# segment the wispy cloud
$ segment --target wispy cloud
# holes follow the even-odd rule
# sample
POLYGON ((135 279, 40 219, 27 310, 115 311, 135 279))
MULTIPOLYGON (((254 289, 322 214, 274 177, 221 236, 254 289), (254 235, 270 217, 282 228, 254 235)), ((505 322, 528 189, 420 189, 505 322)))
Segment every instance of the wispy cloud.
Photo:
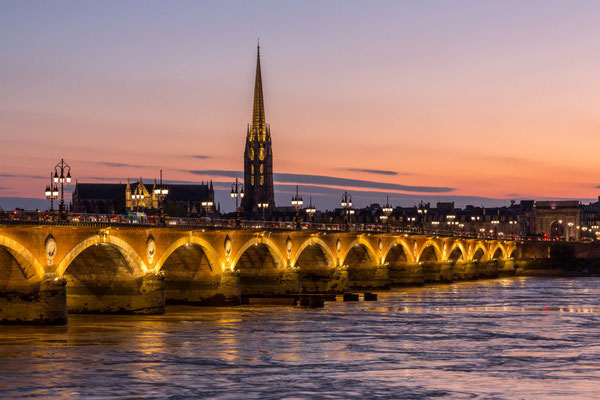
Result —
MULTIPOLYGON (((345 170, 352 172, 357 172, 373 174, 385 175, 396 176, 400 174, 396 171, 384 170, 370 169, 352 168, 348 168, 345 170)), ((409 175, 404 173, 403 173, 402 175, 409 175)))
POLYGON ((93 163, 97 165, 105 166, 115 168, 129 167, 136 168, 141 168, 148 167, 148 166, 136 164, 123 163, 117 162, 116 162, 95 161, 93 163))
POLYGON ((36 175, 18 174, 2 173, 1 175, 0 173, 0 177, 5 178, 20 178, 39 179, 49 179, 49 175, 45 177, 36 175))
POLYGON ((201 160, 207 159, 211 159, 212 157, 213 156, 205 155, 189 155, 189 157, 197 159, 203 159, 201 160))
MULTIPOLYGON (((445 193, 454 191, 454 188, 447 187, 415 186, 371 181, 316 175, 295 174, 287 173, 274 173, 274 179, 276 183, 291 183, 330 186, 349 188, 349 187, 397 191, 427 193, 445 193)), ((188 172, 198 175, 216 176, 238 178, 243 176, 241 171, 219 170, 192 170, 188 172)))

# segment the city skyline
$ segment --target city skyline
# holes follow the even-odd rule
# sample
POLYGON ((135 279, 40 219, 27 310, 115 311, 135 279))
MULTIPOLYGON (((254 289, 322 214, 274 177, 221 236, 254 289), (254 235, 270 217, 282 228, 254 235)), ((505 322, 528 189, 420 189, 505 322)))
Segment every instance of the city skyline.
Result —
POLYGON ((108 3, 101 6, 33 3, 30 7, 8 2, 3 6, 0 49, 9 56, 0 68, 0 113, 5 153, 1 163, 0 197, 30 197, 42 199, 47 174, 61 156, 73 166, 73 178, 82 182, 123 181, 127 178, 152 180, 162 168, 170 182, 215 181, 216 198, 225 210, 234 208, 227 193, 235 176, 242 177, 242 152, 252 101, 256 37, 260 36, 267 121, 273 126, 275 194, 278 205, 288 205, 295 184, 321 208, 333 208, 345 188, 352 192, 358 206, 384 201, 387 194, 398 205, 411 205, 419 201, 454 200, 459 204, 505 205, 512 199, 570 198, 588 200, 597 198, 599 169, 593 147, 584 144, 597 136, 598 124, 594 108, 600 90, 598 44, 591 39, 598 25, 598 4, 582 2, 574 6, 556 3, 540 8, 537 2, 507 5, 467 3, 384 4, 376 10, 359 3, 302 4, 293 13, 278 3, 232 3, 234 7, 183 3, 167 8, 151 1, 143 10, 131 4, 108 3), (253 17, 265 12, 275 26, 252 26, 253 17))

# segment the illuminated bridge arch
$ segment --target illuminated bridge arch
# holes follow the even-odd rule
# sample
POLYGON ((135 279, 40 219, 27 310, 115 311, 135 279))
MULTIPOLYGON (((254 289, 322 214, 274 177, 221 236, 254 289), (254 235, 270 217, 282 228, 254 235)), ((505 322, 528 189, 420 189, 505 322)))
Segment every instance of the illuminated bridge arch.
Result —
POLYGON ((480 243, 476 245, 477 246, 473 249, 472 260, 472 261, 477 262, 482 261, 486 261, 488 258, 487 250, 483 244, 480 243))
POLYGON ((427 240, 422 246, 417 258, 418 262, 422 263, 429 262, 443 262, 443 256, 438 244, 432 240, 427 240))
POLYGON ((399 262, 404 262, 408 264, 414 264, 414 258, 410 249, 408 245, 405 241, 400 239, 396 239, 389 245, 385 251, 383 258, 383 263, 393 265, 399 262))
POLYGON ((467 260, 468 256, 468 254, 462 243, 458 242, 455 242, 448 252, 447 261, 452 263, 463 262, 467 260))
POLYGON ((498 243, 491 253, 492 255, 491 259, 494 260, 505 260, 507 257, 507 252, 504 246, 500 243, 498 243))
POLYGON ((44 269, 37 259, 22 245, 18 242, 5 236, 0 236, 0 290, 6 290, 15 286, 24 287, 28 287, 41 281, 45 274, 44 269))
POLYGON ((231 265, 233 270, 252 269, 266 269, 283 270, 286 266, 286 260, 277 246, 272 240, 264 237, 257 237, 248 241, 238 250, 234 259, 231 265))
POLYGON ((303 270, 309 270, 307 269, 324 271, 335 267, 335 256, 327 244, 322 239, 312 237, 306 240, 301 244, 291 262, 291 266, 303 270))
POLYGON ((378 262, 377 254, 369 242, 363 238, 359 237, 348 245, 341 259, 342 261, 341 265, 346 265, 348 268, 359 267, 377 266, 378 262))
POLYGON ((104 246, 109 245, 116 249, 132 269, 135 276, 142 275, 148 272, 148 268, 136 251, 125 241, 113 235, 107 234, 105 235, 99 234, 88 238, 81 242, 71 249, 67 255, 62 259, 56 270, 57 276, 63 276, 67 269, 75 259, 91 247, 94 246, 104 246))
POLYGON ((193 236, 187 236, 179 239, 171 244, 161 255, 155 265, 155 271, 160 271, 171 268, 174 264, 182 265, 189 269, 195 261, 200 266, 204 265, 213 273, 221 273, 224 269, 220 258, 217 252, 209 242, 201 238, 193 236))

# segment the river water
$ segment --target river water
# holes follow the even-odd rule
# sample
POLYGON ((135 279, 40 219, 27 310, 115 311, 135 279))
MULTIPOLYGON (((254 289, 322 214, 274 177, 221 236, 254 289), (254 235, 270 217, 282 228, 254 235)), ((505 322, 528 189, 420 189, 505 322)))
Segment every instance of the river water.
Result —
POLYGON ((512 278, 403 289, 380 293, 378 302, 328 302, 324 309, 271 306, 245 306, 224 308, 168 307, 164 316, 93 316, 71 315, 67 327, 32 327, 0 326, 0 398, 38 397, 43 398, 200 398, 394 398, 401 399, 443 397, 462 399, 483 398, 600 398, 600 278, 552 279, 512 278))

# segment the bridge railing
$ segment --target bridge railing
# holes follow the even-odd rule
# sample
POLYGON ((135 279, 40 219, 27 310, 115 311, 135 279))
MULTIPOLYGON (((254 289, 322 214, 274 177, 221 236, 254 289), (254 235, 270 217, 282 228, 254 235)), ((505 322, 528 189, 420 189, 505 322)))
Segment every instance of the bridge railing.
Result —
POLYGON ((34 213, 0 212, 0 225, 53 225, 106 227, 111 226, 134 227, 160 227, 186 229, 238 229, 261 230, 299 230, 332 232, 389 233, 397 235, 423 235, 502 240, 543 240, 538 237, 523 237, 516 235, 509 235, 497 236, 490 233, 477 233, 457 230, 425 229, 418 227, 404 227, 388 226, 381 224, 353 224, 302 222, 298 224, 293 221, 266 221, 223 219, 214 219, 205 217, 195 218, 187 218, 167 217, 164 225, 160 224, 157 216, 145 216, 109 214, 70 214, 66 221, 57 221, 56 215, 40 212, 34 213))

